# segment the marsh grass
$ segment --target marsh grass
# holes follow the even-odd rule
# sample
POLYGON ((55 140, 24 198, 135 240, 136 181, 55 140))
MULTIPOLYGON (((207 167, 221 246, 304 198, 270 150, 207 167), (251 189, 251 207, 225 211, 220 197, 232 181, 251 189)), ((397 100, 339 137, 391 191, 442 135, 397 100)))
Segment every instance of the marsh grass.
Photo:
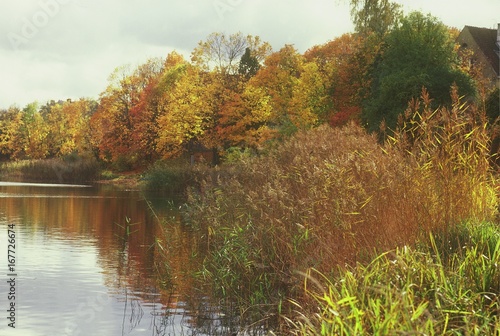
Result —
POLYGON ((196 184, 197 178, 200 175, 203 168, 198 166, 197 167, 190 165, 187 160, 179 159, 178 160, 158 161, 147 170, 144 178, 146 182, 145 188, 149 190, 157 190, 167 192, 172 196, 176 196, 184 193, 187 188, 196 184))
POLYGON ((72 155, 68 157, 39 160, 29 160, 4 163, 2 166, 2 178, 18 181, 33 182, 68 183, 83 183, 95 181, 99 177, 100 165, 96 160, 89 158, 84 158, 72 155))
POLYGON ((453 228, 447 235, 453 239, 466 239, 465 244, 459 248, 445 251, 436 243, 443 238, 430 235, 429 243, 418 248, 412 248, 407 246, 383 253, 366 265, 359 264, 341 271, 333 281, 313 269, 304 274, 304 287, 306 294, 315 300, 313 311, 304 309, 296 300, 297 313, 293 319, 288 319, 293 335, 386 335, 407 334, 430 335, 497 335, 500 331, 500 270, 498 266, 500 259, 499 229, 497 225, 486 223, 479 224, 468 223, 453 228))
POLYGON ((421 192, 427 210, 420 220, 425 226, 433 228, 432 221, 438 224, 439 228, 445 230, 465 219, 474 219, 481 220, 493 218, 496 211, 497 200, 494 180, 491 173, 490 144, 491 135, 488 130, 488 123, 484 112, 461 101, 456 93, 456 89, 452 89, 452 98, 453 104, 451 109, 441 108, 434 110, 430 109, 431 100, 424 89, 421 100, 413 101, 405 115, 405 120, 400 120, 400 129, 390 140, 390 146, 404 155, 409 164, 418 174, 413 184, 421 192))
MULTIPOLYGON (((424 92, 421 100, 412 103, 396 132, 387 137, 388 141, 383 146, 356 123, 342 128, 321 127, 305 132, 300 132, 261 158, 243 158, 238 162, 214 170, 201 185, 201 192, 191 191, 184 216, 186 222, 202 232, 208 254, 201 277, 208 283, 212 283, 218 296, 236 300, 241 315, 255 321, 255 315, 262 321, 276 321, 279 315, 289 315, 294 308, 287 298, 295 298, 298 303, 308 306, 311 296, 300 297, 301 278, 296 271, 314 269, 331 279, 339 269, 367 263, 381 253, 380 259, 388 258, 386 252, 406 246, 412 246, 431 232, 442 238, 434 242, 442 251, 448 248, 451 230, 459 223, 469 220, 480 222, 492 220, 495 216, 497 200, 489 164, 489 138, 482 113, 464 104, 453 94, 453 107, 431 110, 428 96, 424 92)), ((395 314, 397 307, 385 307, 379 315, 395 314)), ((380 298, 380 307, 389 294, 395 296, 396 286, 393 291, 380 298)), ((347 292, 341 304, 352 305, 347 292)), ((424 258, 421 263, 431 261, 412 251, 413 258, 424 258)), ((413 309, 426 309, 414 304, 413 309)))

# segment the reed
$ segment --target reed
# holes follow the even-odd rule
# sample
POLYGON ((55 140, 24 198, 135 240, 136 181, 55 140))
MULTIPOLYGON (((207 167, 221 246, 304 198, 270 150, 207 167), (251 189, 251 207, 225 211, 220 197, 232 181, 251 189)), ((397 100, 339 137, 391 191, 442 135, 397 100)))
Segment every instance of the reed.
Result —
POLYGON ((293 301, 297 309, 294 318, 287 318, 293 335, 385 335, 408 334, 439 335, 497 335, 500 331, 500 272, 498 265, 500 255, 499 228, 496 224, 486 223, 479 224, 470 222, 454 227, 448 234, 453 239, 462 239, 466 232, 469 241, 460 248, 452 251, 444 251, 437 244, 438 237, 430 235, 429 244, 423 245, 419 248, 403 247, 381 254, 366 266, 359 264, 354 267, 342 270, 333 281, 315 270, 308 270, 304 275, 304 289, 306 294, 314 299, 317 305, 311 310, 305 310, 300 303, 293 301))
POLYGON ((48 159, 40 160, 26 160, 6 163, 2 165, 2 177, 10 180, 34 182, 67 183, 83 183, 95 181, 99 177, 100 165, 96 160, 89 158, 84 158, 76 156, 48 159))
MULTIPOLYGON (((365 130, 354 123, 342 128, 319 127, 309 131, 299 132, 263 157, 243 158, 236 163, 214 169, 201 185, 201 191, 191 190, 184 215, 185 222, 201 231, 208 254, 201 275, 205 282, 212 283, 217 294, 236 302, 244 319, 254 320, 256 315, 265 323, 278 320, 280 315, 290 314, 294 307, 289 304, 288 297, 307 306, 312 297, 300 295, 301 279, 297 272, 314 269, 331 279, 339 269, 365 265, 378 255, 384 260, 386 251, 399 251, 404 246, 413 246, 432 232, 445 238, 435 241, 443 249, 447 248, 451 231, 460 223, 469 220, 475 223, 493 220, 496 212, 497 199, 489 163, 489 137, 482 113, 464 104, 453 94, 453 107, 431 110, 428 96, 424 93, 421 100, 413 102, 401 122, 398 130, 387 136, 387 142, 380 146, 377 136, 367 134, 365 130)), ((385 308, 380 316, 392 313, 385 308)), ((353 302, 346 300, 341 303, 350 306, 353 302)), ((413 309, 424 309, 418 305, 413 305, 413 309)))

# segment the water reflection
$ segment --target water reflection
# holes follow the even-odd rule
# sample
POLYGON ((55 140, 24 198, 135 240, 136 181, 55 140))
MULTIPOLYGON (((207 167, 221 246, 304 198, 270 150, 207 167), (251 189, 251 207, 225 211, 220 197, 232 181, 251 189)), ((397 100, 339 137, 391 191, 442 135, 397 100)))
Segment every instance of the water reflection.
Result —
MULTIPOLYGON (((59 186, 28 184, 10 184, 0 183, 0 255, 5 256, 7 224, 15 224, 16 236, 18 285, 16 330, 9 330, 4 317, 0 329, 0 335, 168 335, 205 334, 199 327, 212 330, 221 330, 213 321, 200 323, 197 310, 206 305, 205 298, 198 292, 190 274, 199 261, 192 256, 198 240, 176 221, 177 214, 158 198, 155 203, 156 215, 171 219, 167 227, 161 227, 140 192, 118 190, 106 187, 59 186), (154 263, 160 255, 168 258, 168 264, 154 263), (167 244, 174 244, 176 248, 168 248, 167 244)), ((6 294, 5 261, 0 276, 0 292, 6 294)), ((1 312, 8 307, 0 307, 1 312)))

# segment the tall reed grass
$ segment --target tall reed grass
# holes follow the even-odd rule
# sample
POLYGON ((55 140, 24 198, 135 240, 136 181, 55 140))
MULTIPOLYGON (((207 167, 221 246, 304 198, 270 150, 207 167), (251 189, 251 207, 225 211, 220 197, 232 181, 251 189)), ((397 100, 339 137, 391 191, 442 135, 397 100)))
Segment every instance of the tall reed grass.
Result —
MULTIPOLYGON (((380 145, 376 138, 354 123, 342 128, 321 127, 305 132, 300 132, 264 157, 244 159, 237 164, 214 170, 202 185, 202 192, 190 192, 185 220, 203 232, 208 253, 201 277, 212 284, 220 297, 231 297, 241 309, 241 315, 255 320, 254 313, 266 321, 275 321, 280 314, 289 314, 293 308, 288 304, 290 296, 305 306, 310 297, 300 298, 301 278, 296 272, 314 269, 330 278, 335 275, 338 268, 367 263, 377 254, 404 246, 410 246, 430 232, 447 234, 457 224, 467 220, 481 222, 494 219, 497 203, 493 180, 488 163, 489 139, 482 113, 464 104, 454 95, 454 107, 431 110, 428 96, 424 93, 421 102, 414 102, 401 121, 399 130, 389 136, 386 144, 380 145)), ((439 242, 446 245, 449 238, 439 242)))
POLYGON ((500 329, 500 270, 498 266, 500 262, 500 233, 498 225, 485 223, 479 224, 471 222, 453 227, 447 235, 454 240, 462 240, 463 245, 450 249, 442 249, 437 243, 443 236, 434 237, 431 233, 429 244, 414 248, 406 246, 382 254, 366 265, 359 264, 354 267, 343 270, 333 281, 314 270, 308 270, 304 277, 304 288, 307 295, 314 298, 316 304, 312 310, 306 310, 296 301, 297 313, 293 318, 288 318, 291 328, 290 333, 296 335, 499 335, 500 329))
POLYGON ((4 163, 2 166, 2 178, 10 180, 30 182, 70 183, 85 183, 94 181, 99 177, 100 165, 96 160, 89 158, 84 158, 72 155, 62 158, 56 158, 40 160, 28 160, 4 163))

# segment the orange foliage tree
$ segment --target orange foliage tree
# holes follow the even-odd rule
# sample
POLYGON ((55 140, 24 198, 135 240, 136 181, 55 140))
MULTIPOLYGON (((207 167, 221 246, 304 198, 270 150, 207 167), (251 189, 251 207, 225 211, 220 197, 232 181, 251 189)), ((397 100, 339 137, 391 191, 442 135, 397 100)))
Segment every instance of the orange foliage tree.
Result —
POLYGON ((92 151, 90 136, 89 120, 95 108, 95 102, 88 99, 81 99, 77 101, 67 101, 48 105, 48 110, 46 117, 50 135, 49 140, 50 156, 61 156, 76 153, 80 155, 90 155, 92 151))
POLYGON ((366 60, 359 57, 363 39, 356 34, 345 34, 340 37, 319 46, 314 46, 305 53, 305 58, 310 61, 314 61, 319 64, 322 73, 328 83, 332 106, 328 118, 331 125, 338 126, 345 124, 348 120, 356 120, 359 116, 361 110, 360 103, 359 94, 363 84, 367 67, 366 60))
POLYGON ((241 93, 233 92, 231 97, 221 109, 220 114, 220 118, 217 129, 219 136, 224 142, 226 148, 235 146, 257 148, 261 147, 266 141, 271 139, 276 136, 276 131, 269 126, 272 119, 272 113, 271 97, 267 94, 263 88, 247 84, 241 93))
POLYGON ((220 112, 221 116, 218 126, 219 133, 229 146, 251 147, 256 148, 261 147, 267 140, 284 135, 293 133, 297 130, 312 127, 327 120, 332 108, 331 89, 333 73, 330 69, 331 65, 320 56, 307 58, 299 54, 293 46, 287 45, 266 58, 262 67, 247 81, 242 82, 239 90, 232 92, 231 97, 222 108, 220 112))
POLYGON ((104 92, 100 95, 99 106, 96 112, 92 117, 91 122, 93 143, 99 150, 99 154, 100 158, 109 161, 116 161, 119 159, 126 159, 132 163, 138 160, 138 153, 140 148, 134 140, 134 122, 132 114, 132 110, 135 105, 139 103, 142 92, 147 86, 161 71, 162 62, 157 59, 151 59, 132 72, 125 66, 116 69, 109 79, 110 83, 104 92))

